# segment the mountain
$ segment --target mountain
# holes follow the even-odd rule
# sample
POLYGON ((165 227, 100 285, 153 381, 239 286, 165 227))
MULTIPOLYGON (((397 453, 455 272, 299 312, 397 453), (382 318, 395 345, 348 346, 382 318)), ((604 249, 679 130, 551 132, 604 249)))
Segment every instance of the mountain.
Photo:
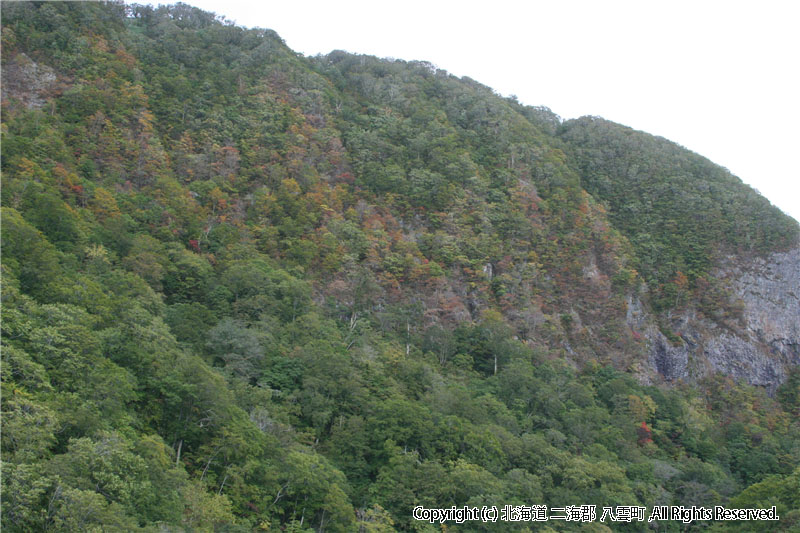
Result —
MULTIPOLYGON (((111 3, 5 3, 2 12, 2 379, 3 525, 11 531, 431 531, 441 529, 411 516, 414 507, 616 505, 776 507, 780 522, 735 524, 735 531, 792 530, 800 523, 800 227, 722 167, 675 144, 593 116, 564 121, 547 108, 525 106, 467 78, 457 78, 430 64, 335 53, 309 58, 296 54, 271 30, 241 28, 186 4, 154 7, 111 3)), ((544 522, 447 523, 458 531, 550 530, 544 522)), ((688 529, 731 530, 729 522, 697 522, 688 529)), ((611 527, 644 532, 646 522, 611 527)), ((661 520, 659 528, 678 531, 679 523, 661 520)))

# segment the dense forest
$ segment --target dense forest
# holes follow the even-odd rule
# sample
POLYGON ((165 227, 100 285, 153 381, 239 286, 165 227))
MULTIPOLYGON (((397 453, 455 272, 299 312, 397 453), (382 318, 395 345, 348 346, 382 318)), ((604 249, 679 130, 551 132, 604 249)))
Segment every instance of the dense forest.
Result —
POLYGON ((467 78, 456 78, 426 62, 381 59, 338 52, 310 58, 294 53, 270 30, 246 29, 184 4, 156 8, 122 3, 12 2, 2 7, 2 527, 9 532, 47 531, 270 532, 509 531, 800 531, 800 372, 792 371, 776 391, 752 386, 722 374, 666 383, 647 369, 647 340, 625 322, 634 295, 651 311, 668 337, 680 343, 669 318, 690 310, 722 328, 734 328, 741 309, 714 272, 721 258, 760 258, 798 246, 798 224, 725 170, 677 145, 593 116, 565 121, 546 108, 525 106, 467 78), (431 524, 412 518, 413 507, 543 505, 551 508, 595 504, 599 520, 431 524), (776 508, 780 522, 599 522, 602 507, 661 505, 776 508))

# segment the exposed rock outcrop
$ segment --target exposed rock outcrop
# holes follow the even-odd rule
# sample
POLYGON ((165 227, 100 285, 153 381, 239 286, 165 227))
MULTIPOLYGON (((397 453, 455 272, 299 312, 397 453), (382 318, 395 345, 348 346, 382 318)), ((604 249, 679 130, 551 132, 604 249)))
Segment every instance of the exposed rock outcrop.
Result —
POLYGON ((717 277, 725 281, 735 299, 743 304, 742 319, 738 327, 722 326, 691 311, 670 318, 671 328, 680 334, 680 341, 670 340, 663 334, 638 298, 629 297, 627 319, 628 326, 643 335, 648 340, 648 361, 651 370, 667 381, 686 380, 692 381, 713 373, 720 372, 773 391, 782 383, 791 365, 800 365, 800 247, 786 252, 775 253, 764 259, 757 259, 744 266, 736 264, 732 258, 716 271, 717 277))
POLYGON ((55 72, 51 67, 34 61, 24 53, 19 53, 12 60, 3 65, 2 100, 6 100, 10 98, 16 99, 28 108, 42 108, 53 91, 58 85, 58 78, 55 72))
POLYGON ((772 352, 795 364, 800 363, 800 247, 787 252, 772 254, 768 260, 756 260, 747 270, 732 268, 730 278, 734 292, 745 304, 744 314, 747 322, 748 336, 769 346, 772 352))

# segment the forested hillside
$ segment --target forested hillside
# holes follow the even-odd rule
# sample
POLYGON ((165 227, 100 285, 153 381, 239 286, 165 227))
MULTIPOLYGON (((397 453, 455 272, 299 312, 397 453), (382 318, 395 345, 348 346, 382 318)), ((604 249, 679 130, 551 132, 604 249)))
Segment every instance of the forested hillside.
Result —
MULTIPOLYGON (((762 300, 737 293, 732 273, 784 257, 789 278, 797 272, 798 224, 724 169, 668 141, 591 116, 564 122, 547 108, 525 106, 467 78, 457 78, 425 62, 387 60, 336 52, 310 59, 294 53, 272 30, 244 29, 184 4, 156 8, 116 3, 16 2, 2 5, 2 527, 10 532, 49 531, 389 532, 445 530, 412 517, 414 506, 583 505, 777 507, 780 522, 660 522, 658 531, 800 531, 800 378, 794 291, 776 297, 790 325, 756 327, 751 307, 762 300), (733 341, 711 350, 713 339, 736 339, 754 350, 720 365, 733 341), (687 359, 680 372, 670 370, 680 349, 687 359)), ((447 523, 447 531, 647 531, 652 523, 447 523)))

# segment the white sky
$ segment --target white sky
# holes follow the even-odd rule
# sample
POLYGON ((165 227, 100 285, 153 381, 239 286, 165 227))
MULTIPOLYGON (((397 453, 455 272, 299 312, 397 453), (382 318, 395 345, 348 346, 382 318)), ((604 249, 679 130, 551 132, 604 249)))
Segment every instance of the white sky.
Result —
POLYGON ((505 95, 515 94, 523 104, 547 106, 565 119, 594 114, 675 141, 725 167, 766 196, 785 212, 800 221, 800 3, 793 0, 749 2, 706 0, 561 0, 495 1, 408 0, 403 3, 375 0, 281 1, 187 0, 189 4, 214 12, 247 27, 263 27, 275 30, 293 50, 310 56, 336 49, 408 60, 427 60, 455 75, 471 77, 505 95))

